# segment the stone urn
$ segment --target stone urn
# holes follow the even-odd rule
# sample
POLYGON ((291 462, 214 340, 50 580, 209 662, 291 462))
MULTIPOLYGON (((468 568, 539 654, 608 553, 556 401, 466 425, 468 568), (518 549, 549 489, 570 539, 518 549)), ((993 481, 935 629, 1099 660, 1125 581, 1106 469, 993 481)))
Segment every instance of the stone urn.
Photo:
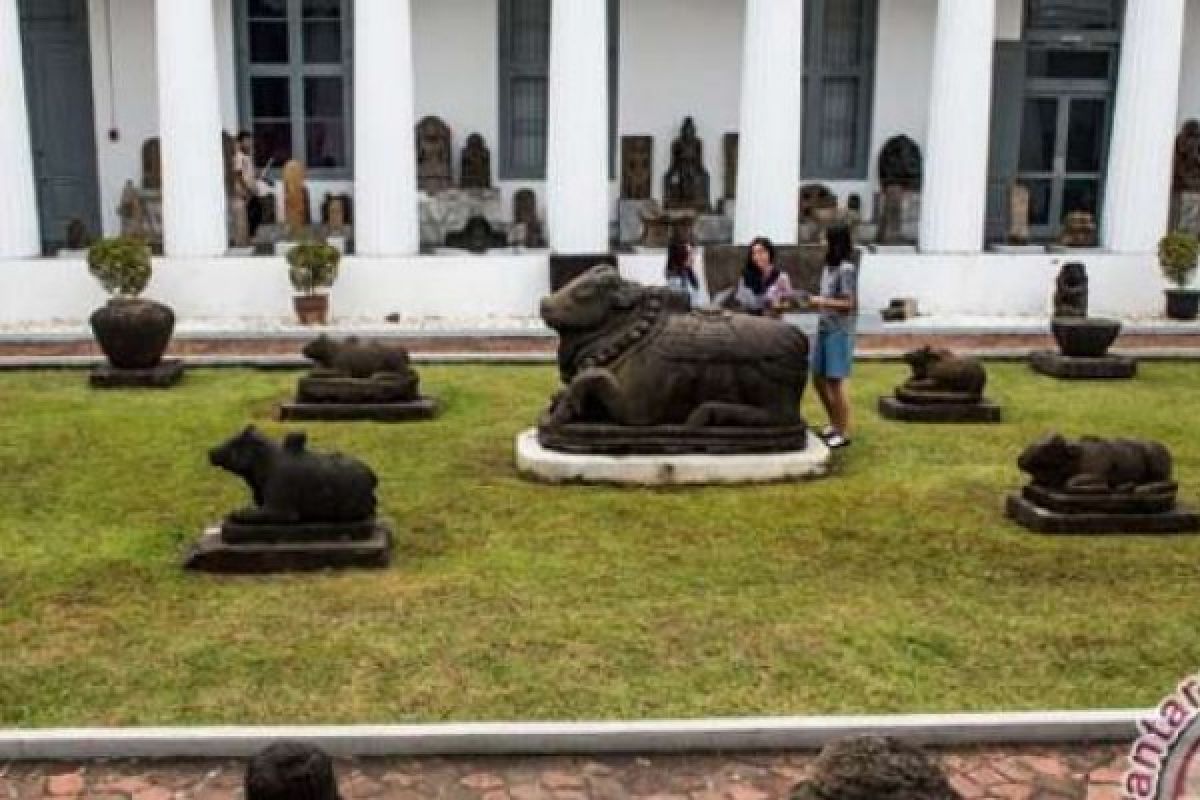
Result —
POLYGON ((1052 332, 1062 355, 1073 358, 1100 358, 1105 356, 1121 331, 1121 323, 1115 320, 1099 318, 1056 317, 1051 322, 1052 332))
POLYGON ((160 303, 136 297, 116 296, 90 316, 90 325, 98 344, 112 366, 121 369, 151 369, 160 363, 172 336, 175 324, 175 314, 170 308, 160 303))

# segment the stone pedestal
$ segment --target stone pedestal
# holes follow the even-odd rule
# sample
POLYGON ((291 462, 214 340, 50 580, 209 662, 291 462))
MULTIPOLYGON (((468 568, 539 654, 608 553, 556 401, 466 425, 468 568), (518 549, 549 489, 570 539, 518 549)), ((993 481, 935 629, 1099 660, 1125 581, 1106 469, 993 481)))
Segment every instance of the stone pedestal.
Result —
POLYGON ((94 368, 89 375, 89 383, 92 388, 101 389, 146 388, 163 389, 175 386, 183 379, 184 367, 180 359, 163 360, 155 367, 143 369, 122 369, 106 364, 94 368))
POLYGON ((618 240, 621 245, 628 246, 641 245, 644 239, 645 231, 644 216, 661 213, 658 204, 654 199, 623 199, 617 201, 618 240))
POLYGON ((1054 351, 1037 351, 1030 355, 1030 366, 1037 373, 1064 380, 1118 380, 1135 378, 1137 371, 1137 363, 1135 359, 1123 356, 1112 355, 1090 358, 1070 357, 1054 351))
POLYGON ((1200 514, 1183 508, 1136 513, 1054 510, 1047 505, 1053 505, 1053 495, 1031 491, 1034 487, 1026 487, 1021 493, 1010 495, 1006 502, 1006 515, 1024 528, 1040 533, 1061 534, 1172 534, 1200 532, 1200 514))
POLYGON ((420 238, 422 247, 440 247, 446 245, 448 236, 464 231, 471 220, 476 217, 483 217, 494 230, 502 231, 507 229, 501 193, 499 189, 484 189, 462 190, 452 189, 433 193, 421 193, 419 202, 420 238))
POLYGON ((734 224, 734 217, 721 214, 701 214, 696 218, 693 229, 693 240, 695 244, 702 246, 721 244, 728 244, 732 241, 734 224))
POLYGON ((330 526, 312 525, 286 526, 260 526, 263 530, 257 534, 235 531, 228 526, 209 528, 185 556, 184 567, 189 570, 223 574, 254 574, 348 568, 386 568, 390 563, 392 539, 390 527, 381 522, 370 522, 364 526, 330 526))
POLYGON ((882 417, 895 421, 919 423, 997 423, 1002 421, 1002 411, 999 405, 985 398, 973 399, 949 393, 938 395, 930 393, 914 394, 899 388, 894 395, 880 397, 877 408, 882 417))
POLYGON ((809 434, 807 445, 801 450, 793 452, 741 455, 598 455, 565 453, 545 448, 539 443, 536 429, 521 433, 516 440, 516 461, 519 472, 537 480, 559 484, 579 483, 648 486, 735 484, 804 480, 825 476, 829 470, 831 454, 827 446, 815 436, 809 434))
POLYGON ((280 418, 284 421, 356 421, 401 422, 428 420, 436 418, 440 412, 440 403, 434 398, 423 397, 413 401, 348 403, 344 402, 296 402, 283 404, 280 408, 280 418))
POLYGON ((1088 317, 1061 317, 1053 320, 1051 326, 1060 351, 1037 351, 1030 355, 1030 366, 1036 372, 1060 379, 1132 379, 1136 374, 1137 362, 1133 358, 1108 354, 1108 350, 1119 334, 1121 327, 1120 321, 1088 317))

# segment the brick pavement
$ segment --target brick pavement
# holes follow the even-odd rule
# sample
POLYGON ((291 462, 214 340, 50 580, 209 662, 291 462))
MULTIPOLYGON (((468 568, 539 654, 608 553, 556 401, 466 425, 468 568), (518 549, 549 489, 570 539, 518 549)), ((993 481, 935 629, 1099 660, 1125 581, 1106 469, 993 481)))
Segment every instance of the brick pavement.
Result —
MULTIPOLYGON (((787 797, 790 788, 805 777, 815 753, 740 754, 736 755, 466 758, 396 758, 338 762, 344 800, 420 800, 426 798, 453 800, 770 800, 787 797)), ((960 749, 934 752, 956 788, 967 798, 1006 800, 1118 800, 1128 745, 1080 747, 1029 747, 960 749)), ((236 761, 159 762, 145 761, 78 764, 40 763, 0 764, 0 800, 95 798, 101 800, 214 800, 239 797, 243 765, 236 761)))

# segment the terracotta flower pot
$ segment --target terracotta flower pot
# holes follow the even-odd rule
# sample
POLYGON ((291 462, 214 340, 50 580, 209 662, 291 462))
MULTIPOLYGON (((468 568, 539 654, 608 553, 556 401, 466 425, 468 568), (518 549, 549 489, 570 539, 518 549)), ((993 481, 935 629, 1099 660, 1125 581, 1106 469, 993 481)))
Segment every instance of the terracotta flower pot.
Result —
POLYGON ((293 299, 294 306, 299 322, 303 325, 324 325, 328 324, 329 306, 329 296, 324 294, 315 294, 313 295, 296 295, 293 299))
POLYGON ((1168 318, 1176 320, 1195 320, 1200 312, 1200 291, 1192 289, 1171 289, 1166 291, 1166 314, 1168 318))
POLYGON ((111 365, 120 369, 150 369, 160 363, 172 336, 175 323, 175 315, 169 307, 147 299, 124 297, 114 297, 104 306, 96 310, 90 317, 90 324, 95 338, 111 365))

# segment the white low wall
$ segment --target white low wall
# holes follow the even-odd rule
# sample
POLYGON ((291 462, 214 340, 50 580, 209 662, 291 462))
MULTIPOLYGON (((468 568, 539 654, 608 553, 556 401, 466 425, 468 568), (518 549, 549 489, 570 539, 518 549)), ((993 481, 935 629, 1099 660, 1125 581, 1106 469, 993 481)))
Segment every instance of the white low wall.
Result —
POLYGON ((1133 318, 1162 316, 1164 304, 1162 292, 1166 287, 1153 254, 1098 254, 1074 255, 1052 254, 986 254, 970 255, 873 254, 865 256, 860 273, 860 306, 865 312, 880 309, 893 297, 917 297, 920 313, 933 315, 1022 316, 1047 316, 1051 313, 1054 279, 1064 261, 1085 262, 1089 276, 1091 314, 1133 318))
MULTIPOLYGON (((550 290, 546 252, 486 256, 443 255, 398 259, 345 258, 332 298, 334 316, 344 320, 380 320, 393 313, 409 318, 478 320, 490 317, 536 317, 539 300, 550 290)), ((960 256, 869 254, 864 257, 860 279, 860 304, 865 313, 884 307, 892 297, 916 296, 922 313, 940 316, 1046 316, 1050 312, 1054 278, 1066 256, 985 254, 960 256)), ((203 260, 157 259, 148 295, 171 305, 182 320, 289 320, 293 314, 284 258, 230 257, 203 260)), ((0 328, 81 323, 106 298, 80 258, 17 260, 0 264, 0 328)), ((1092 313, 1132 318, 1160 316, 1163 308, 1163 283, 1153 256, 1096 254, 1077 258, 1088 264, 1092 313)), ((660 252, 621 256, 621 271, 627 278, 648 284, 662 284, 664 257, 660 252)))

